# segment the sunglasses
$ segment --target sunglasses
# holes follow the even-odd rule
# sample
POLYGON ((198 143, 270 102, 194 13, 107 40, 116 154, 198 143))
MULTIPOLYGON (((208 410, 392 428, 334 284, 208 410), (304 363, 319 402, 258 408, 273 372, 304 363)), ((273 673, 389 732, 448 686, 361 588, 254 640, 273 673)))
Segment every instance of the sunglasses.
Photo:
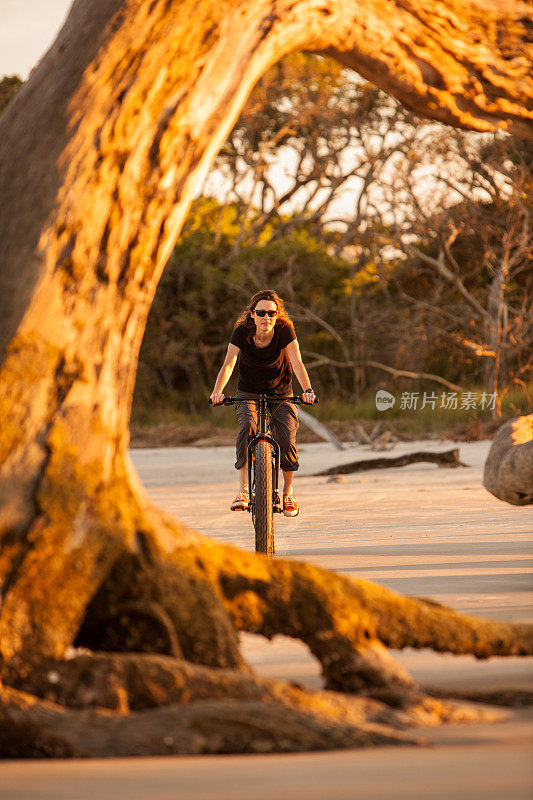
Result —
POLYGON ((275 317, 278 313, 277 310, 255 310, 254 312, 256 316, 261 317, 267 316, 271 318, 275 317))

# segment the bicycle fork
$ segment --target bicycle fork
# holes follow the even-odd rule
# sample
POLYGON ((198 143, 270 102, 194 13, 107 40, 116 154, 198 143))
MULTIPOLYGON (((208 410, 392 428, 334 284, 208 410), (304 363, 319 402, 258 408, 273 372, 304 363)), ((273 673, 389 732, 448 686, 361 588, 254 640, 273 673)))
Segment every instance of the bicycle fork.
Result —
POLYGON ((258 433, 248 444, 247 451, 248 488, 250 500, 248 508, 249 512, 253 512, 254 497, 252 483, 253 455, 253 450, 256 444, 262 440, 267 441, 273 448, 274 457, 273 478, 273 509, 275 513, 282 513, 281 500, 279 489, 280 448, 278 442, 272 437, 266 433, 258 433))

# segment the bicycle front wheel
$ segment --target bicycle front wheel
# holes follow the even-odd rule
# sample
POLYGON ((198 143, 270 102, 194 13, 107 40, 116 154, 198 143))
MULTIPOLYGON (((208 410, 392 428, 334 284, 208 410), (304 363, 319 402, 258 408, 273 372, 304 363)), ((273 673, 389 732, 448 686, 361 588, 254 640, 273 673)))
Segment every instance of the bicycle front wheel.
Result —
POLYGON ((273 557, 275 551, 274 536, 273 491, 273 466, 271 445, 267 441, 261 440, 254 447, 255 485, 254 512, 255 540, 256 551, 273 557))

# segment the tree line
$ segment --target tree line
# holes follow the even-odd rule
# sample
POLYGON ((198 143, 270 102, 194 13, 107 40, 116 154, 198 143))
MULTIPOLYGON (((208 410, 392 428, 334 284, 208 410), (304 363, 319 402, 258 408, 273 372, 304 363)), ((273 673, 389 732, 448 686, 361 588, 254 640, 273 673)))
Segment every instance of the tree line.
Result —
POLYGON ((196 411, 210 390, 238 312, 257 289, 271 286, 281 294, 296 324, 302 350, 316 390, 347 402, 380 387, 412 387, 412 377, 433 388, 481 388, 501 400, 510 387, 518 387, 527 395, 532 372, 533 239, 531 226, 533 145, 504 134, 467 133, 418 118, 385 93, 344 70, 339 64, 314 55, 293 54, 275 65, 256 86, 203 187, 168 264, 153 306, 140 355, 137 401, 185 402, 196 411))

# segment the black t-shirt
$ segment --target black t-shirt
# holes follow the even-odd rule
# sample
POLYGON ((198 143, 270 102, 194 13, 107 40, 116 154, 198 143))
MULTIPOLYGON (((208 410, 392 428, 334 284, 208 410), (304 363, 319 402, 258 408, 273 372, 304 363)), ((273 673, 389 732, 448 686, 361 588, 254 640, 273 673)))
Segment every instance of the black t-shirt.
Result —
POLYGON ((239 369, 238 390, 247 393, 259 393, 288 396, 292 394, 292 369, 284 348, 297 338, 293 328, 284 321, 278 320, 275 325, 272 340, 266 347, 258 348, 255 344, 253 338, 248 340, 245 326, 240 324, 234 330, 229 342, 240 349, 238 364, 239 369))

